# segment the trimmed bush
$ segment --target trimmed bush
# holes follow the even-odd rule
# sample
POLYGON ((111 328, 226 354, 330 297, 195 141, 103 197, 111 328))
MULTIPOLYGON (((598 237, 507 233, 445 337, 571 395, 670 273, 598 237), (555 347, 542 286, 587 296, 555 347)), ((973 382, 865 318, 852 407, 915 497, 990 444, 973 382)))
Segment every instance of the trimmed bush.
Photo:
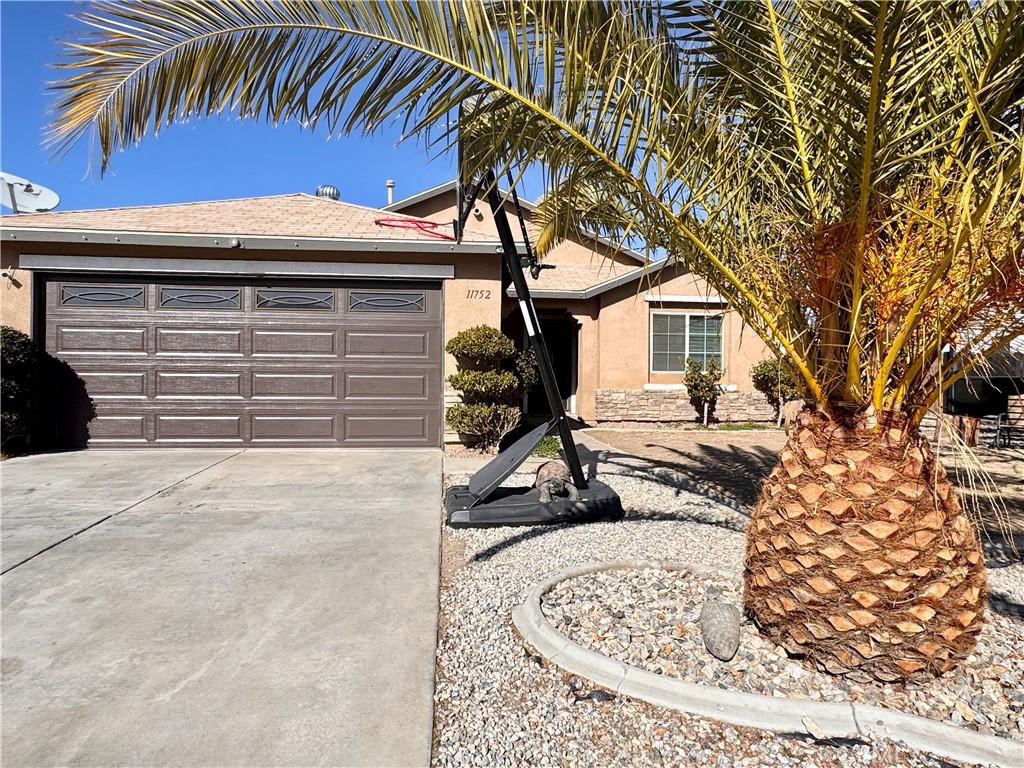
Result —
POLYGON ((801 393, 789 371, 780 363, 779 359, 774 357, 761 360, 751 368, 751 380, 755 389, 762 393, 775 410, 777 416, 782 405, 787 402, 801 397, 801 393))
POLYGON ((468 403, 490 403, 499 402, 508 403, 516 399, 521 393, 521 386, 519 378, 513 372, 494 370, 462 370, 447 378, 451 386, 462 393, 464 401, 468 403))
POLYGON ((708 422, 712 420, 718 397, 721 393, 720 381, 724 374, 723 369, 713 360, 704 371, 699 363, 691 359, 687 359, 684 380, 690 400, 697 413, 697 420, 701 422, 704 418, 704 407, 707 403, 707 414, 708 422))
POLYGON ((517 351, 512 340, 493 327, 480 325, 462 331, 449 340, 445 349, 459 361, 461 367, 482 370, 501 367, 504 362, 514 357, 517 351))
POLYGON ((2 434, 2 450, 7 453, 19 452, 26 449, 32 432, 33 418, 32 391, 38 365, 38 352, 31 339, 25 334, 6 326, 0 326, 0 430, 2 434))
POLYGON ((520 354, 511 339, 490 326, 476 326, 461 332, 448 341, 446 351, 458 360, 460 371, 448 377, 449 384, 461 394, 464 403, 448 408, 446 419, 449 426, 460 434, 466 444, 484 451, 494 451, 503 438, 517 427, 521 419, 520 408, 515 404, 525 390, 536 378, 536 361, 531 352, 520 354))
POLYGON ((458 432, 468 444, 481 450, 494 450, 503 438, 517 427, 521 419, 520 408, 511 405, 474 403, 475 404, 455 404, 447 410, 446 419, 450 427, 458 432))

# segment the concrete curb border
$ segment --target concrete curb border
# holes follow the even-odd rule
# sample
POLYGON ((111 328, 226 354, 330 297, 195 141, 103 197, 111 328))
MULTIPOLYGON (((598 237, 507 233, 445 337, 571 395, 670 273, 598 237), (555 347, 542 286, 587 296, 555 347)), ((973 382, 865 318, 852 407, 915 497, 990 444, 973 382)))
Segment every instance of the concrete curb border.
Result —
POLYGON ((621 662, 577 644, 556 630, 543 615, 540 602, 542 595, 560 582, 584 574, 606 570, 651 568, 688 571, 700 575, 729 575, 713 569, 670 561, 634 561, 594 563, 566 570, 537 585, 513 612, 513 622, 523 638, 548 660, 570 673, 584 677, 614 692, 666 707, 738 725, 786 733, 810 734, 809 720, 817 737, 862 739, 873 737, 902 742, 909 747, 959 761, 997 765, 1003 768, 1024 768, 1024 743, 1006 738, 987 735, 941 722, 876 706, 856 703, 831 703, 765 696, 710 687, 652 673, 621 662))

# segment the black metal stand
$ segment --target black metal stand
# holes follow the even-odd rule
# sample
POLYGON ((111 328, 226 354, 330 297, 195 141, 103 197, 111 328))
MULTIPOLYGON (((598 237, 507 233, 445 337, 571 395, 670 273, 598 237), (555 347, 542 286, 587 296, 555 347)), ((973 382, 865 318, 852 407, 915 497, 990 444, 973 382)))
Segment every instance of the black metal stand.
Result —
MULTIPOLYGON (((451 487, 445 497, 449 527, 479 527, 592 521, 621 518, 623 512, 619 498, 607 485, 585 477, 564 409, 547 347, 523 270, 524 266, 536 268, 536 260, 527 243, 526 264, 519 256, 503 201, 500 196, 493 172, 489 172, 473 189, 464 210, 469 210, 481 188, 487 188, 487 197, 502 246, 505 265, 515 290, 528 338, 536 356, 539 374, 552 415, 551 420, 523 436, 476 473, 467 485, 451 487), (565 460, 579 494, 579 500, 556 498, 546 504, 539 501, 539 492, 534 488, 500 488, 501 484, 521 465, 545 436, 558 432, 565 460)), ((457 222, 460 233, 463 221, 457 222)))

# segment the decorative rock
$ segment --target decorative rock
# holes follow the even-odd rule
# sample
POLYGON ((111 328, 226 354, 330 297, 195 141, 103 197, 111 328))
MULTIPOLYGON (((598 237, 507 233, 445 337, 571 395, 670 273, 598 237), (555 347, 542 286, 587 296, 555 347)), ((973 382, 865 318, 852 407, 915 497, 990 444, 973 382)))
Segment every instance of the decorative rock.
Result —
POLYGON ((989 616, 972 659, 946 675, 904 686, 866 683, 861 684, 844 677, 834 677, 788 656, 784 650, 759 634, 751 622, 740 624, 740 648, 731 660, 708 664, 699 618, 700 608, 713 590, 723 593, 726 602, 739 603, 741 586, 736 578, 697 576, 684 570, 624 569, 587 574, 558 584, 545 595, 544 612, 555 627, 577 642, 645 670, 711 686, 767 695, 837 703, 851 701, 878 705, 1011 738, 1024 737, 1019 722, 1024 705, 1024 651, 1024 623, 994 612, 989 616), (628 603, 633 607, 623 611, 624 619, 603 623, 615 611, 628 603), (620 631, 629 633, 626 645, 612 640, 620 631), (594 637, 589 628, 602 626, 602 640, 594 637), (670 628, 671 635, 665 639, 662 627, 670 628))
POLYGON ((822 740, 826 738, 826 734, 822 730, 818 724, 810 717, 804 717, 801 721, 809 734, 815 739, 822 740))
MULTIPOLYGON (((526 649, 511 620, 511 612, 531 587, 565 568, 593 562, 632 559, 687 561, 740 574, 743 565, 745 517, 690 491, 670 473, 645 467, 634 470, 602 463, 600 477, 617 491, 627 509, 626 522, 527 529, 444 529, 444 559, 440 597, 441 622, 438 638, 433 767, 464 768, 482 763, 498 768, 529 765, 658 768, 652 749, 660 753, 663 767, 691 765, 724 768, 879 768, 949 768, 950 763, 884 739, 862 744, 786 739, 769 732, 727 725, 620 696, 613 702, 573 702, 592 685, 573 686, 562 670, 526 649)), ((578 579, 558 586, 543 598, 543 611, 557 628, 576 642, 624 661, 625 649, 612 654, 605 644, 621 630, 629 632, 631 646, 656 644, 658 652, 636 666, 696 683, 705 666, 719 672, 705 685, 763 693, 762 682, 780 676, 787 695, 827 701, 849 700, 827 677, 807 666, 807 677, 797 681, 781 672, 790 661, 774 644, 759 637, 749 623, 741 628, 741 648, 731 662, 710 662, 696 624, 708 582, 676 571, 634 570, 578 579)), ((978 666, 984 680, 995 653, 1009 680, 1001 686, 1007 704, 1020 690, 1024 623, 994 613, 979 643, 978 666)), ((913 712, 911 701, 927 704, 926 716, 948 719, 953 704, 937 703, 935 692, 952 684, 942 679, 937 686, 882 696, 878 687, 867 687, 856 699, 913 712)), ((1023 564, 991 571, 994 590, 1024 603, 1023 564)), ((1009 714, 989 723, 998 734, 1019 737, 1024 729, 1024 708, 1010 705, 1009 714)), ((737 577, 716 582, 730 601, 740 601, 740 583, 737 577)), ((508 485, 529 486, 532 473, 509 477, 508 485)), ((448 476, 447 483, 465 483, 468 478, 448 476)), ((971 708, 982 710, 980 699, 971 708)))
POLYGON ((738 650, 742 617, 740 610, 734 605, 726 601, 718 588, 710 588, 701 610, 699 622, 704 645, 711 654, 722 661, 730 661, 738 650))

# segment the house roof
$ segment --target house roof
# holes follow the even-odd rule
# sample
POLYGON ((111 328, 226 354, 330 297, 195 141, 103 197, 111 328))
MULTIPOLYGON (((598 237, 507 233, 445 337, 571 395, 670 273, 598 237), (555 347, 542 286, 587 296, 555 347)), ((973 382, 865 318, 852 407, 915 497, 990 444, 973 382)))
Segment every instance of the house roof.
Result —
MULTIPOLYGON (((385 206, 383 210, 399 212, 411 206, 445 193, 455 192, 458 180, 453 179, 440 184, 385 206)), ((647 263, 647 258, 641 253, 595 233, 587 232, 586 236, 595 241, 641 263, 647 263)), ((522 208, 531 212, 537 209, 537 203, 520 198, 519 202, 522 208)), ((511 196, 508 190, 499 188, 499 194, 504 198, 511 196)), ((467 226, 467 236, 472 225, 471 221, 467 226)))
POLYGON ((227 245, 233 240, 240 241, 243 247, 271 248, 411 250, 416 251, 457 250, 495 252, 496 238, 476 233, 467 233, 462 246, 456 246, 445 226, 414 217, 389 215, 386 211, 301 193, 283 195, 148 206, 22 214, 0 217, 5 240, 84 240, 97 242, 204 245, 227 245), (424 229, 390 226, 379 222, 397 218, 421 222, 424 229), (431 236, 435 232, 448 237, 431 236))
POLYGON ((1024 378, 1024 336, 1019 336, 1014 338, 1003 348, 993 353, 988 357, 987 364, 976 369, 969 374, 970 378, 986 380, 996 378, 1024 378))
MULTIPOLYGON (((625 284, 646 277, 652 278, 669 264, 669 260, 663 260, 658 262, 631 268, 609 261, 597 261, 590 265, 556 265, 555 269, 542 270, 536 281, 529 276, 528 269, 524 271, 530 286, 530 293, 536 298, 573 299, 588 299, 625 284)), ((513 285, 506 290, 509 296, 517 296, 513 285)))

